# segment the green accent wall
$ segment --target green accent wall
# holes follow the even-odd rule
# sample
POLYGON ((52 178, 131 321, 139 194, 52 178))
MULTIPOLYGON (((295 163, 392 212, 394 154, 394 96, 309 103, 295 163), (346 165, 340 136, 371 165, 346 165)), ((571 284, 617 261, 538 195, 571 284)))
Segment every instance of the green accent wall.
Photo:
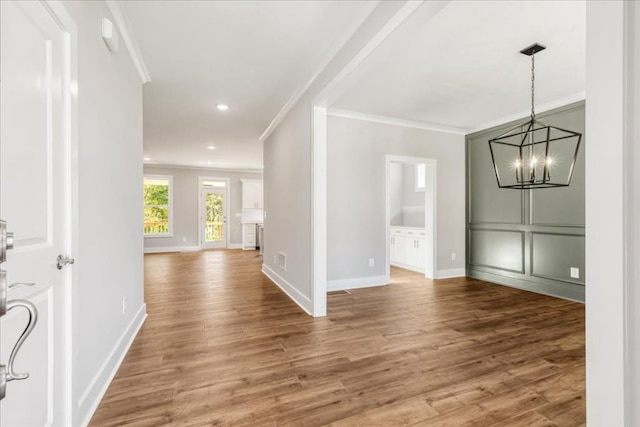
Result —
POLYGON ((466 139, 466 191, 467 209, 466 216, 467 262, 466 267, 468 276, 536 292, 584 302, 585 252, 585 167, 584 155, 587 138, 585 134, 585 109, 583 101, 537 115, 538 119, 546 124, 580 132, 583 136, 570 187, 527 190, 503 189, 498 188, 489 150, 488 140, 523 122, 526 118, 468 135, 466 139), (579 278, 571 278, 571 268, 579 268, 579 278))

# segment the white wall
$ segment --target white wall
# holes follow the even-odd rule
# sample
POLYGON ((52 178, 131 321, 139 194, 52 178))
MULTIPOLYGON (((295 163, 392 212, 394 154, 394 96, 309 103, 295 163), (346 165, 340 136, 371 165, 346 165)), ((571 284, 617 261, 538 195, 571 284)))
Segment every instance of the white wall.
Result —
POLYGON ((73 425, 83 425, 97 406, 129 343, 134 337, 146 314, 143 298, 143 245, 141 229, 142 225, 142 191, 138 184, 142 179, 142 83, 124 46, 115 54, 109 53, 101 37, 101 19, 111 15, 105 1, 64 1, 65 5, 78 26, 78 213, 74 231, 75 235, 73 277, 73 351, 73 425), (122 313, 123 298, 128 302, 126 314, 122 313))
POLYGON ((263 270, 302 307, 309 313, 313 312, 312 266, 313 248, 312 231, 313 227, 312 216, 312 120, 313 100, 344 68, 351 60, 407 2, 401 0, 392 2, 381 2, 360 27, 300 97, 279 123, 274 123, 275 129, 264 141, 264 200, 266 213, 264 235, 265 249, 263 270), (273 258, 279 251, 288 255, 286 272, 277 267, 273 258))
MULTIPOLYGON (((330 116, 328 130, 328 281, 358 278, 384 276, 386 252, 386 202, 385 198, 386 176, 386 154, 394 155, 437 159, 437 270, 465 269, 465 148, 464 135, 457 135, 330 116), (375 258, 375 267, 369 267, 369 258, 375 258), (457 253, 457 261, 451 261, 451 252, 457 253)), ((404 177, 408 179, 413 191, 413 174, 406 173, 404 177)), ((404 167, 411 172, 414 166, 404 167)), ((424 191, 421 201, 424 205, 424 191)))
POLYGON ((638 291, 638 261, 640 235, 637 230, 638 212, 638 176, 636 171, 640 165, 640 157, 637 150, 639 131, 636 108, 640 105, 640 66, 638 61, 640 18, 636 2, 604 1, 591 1, 587 3, 586 134, 593 143, 586 146, 586 260, 588 267, 586 279, 586 349, 587 425, 597 427, 640 425, 638 402, 640 387, 639 361, 640 343, 640 326, 637 315, 640 299, 638 291))
POLYGON ((228 220, 229 230, 229 246, 239 246, 242 242, 242 230, 241 219, 235 216, 242 211, 242 190, 241 179, 262 179, 262 174, 258 173, 223 171, 200 168, 185 168, 154 166, 144 165, 144 174, 167 175, 173 176, 173 237, 150 237, 144 238, 144 246, 146 251, 162 248, 193 248, 199 246, 199 226, 198 221, 199 215, 198 211, 199 207, 199 177, 230 178, 230 187, 228 192, 229 214, 228 220))

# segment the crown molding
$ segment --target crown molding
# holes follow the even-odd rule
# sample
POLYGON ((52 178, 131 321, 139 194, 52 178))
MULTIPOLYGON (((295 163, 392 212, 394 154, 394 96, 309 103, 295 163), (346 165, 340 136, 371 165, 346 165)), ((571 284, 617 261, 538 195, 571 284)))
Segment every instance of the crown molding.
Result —
POLYGON ((245 169, 223 168, 196 166, 180 165, 172 164, 150 163, 143 163, 143 168, 157 168, 172 169, 195 170, 208 171, 212 172, 231 173, 263 174, 263 169, 251 169, 249 168, 245 169))
POLYGON ((325 57, 310 78, 301 86, 297 88, 268 126, 258 139, 263 143, 278 126, 282 122, 289 112, 296 104, 340 51, 355 34, 365 20, 371 13, 379 3, 381 1, 378 0, 365 10, 360 19, 344 37, 337 43, 333 47, 325 57))
POLYGON ((131 58, 143 84, 151 82, 151 79, 145 64, 124 9, 123 9, 119 0, 107 0, 106 2, 113 16, 113 18, 131 58))
MULTIPOLYGON (((523 120, 523 118, 530 116, 531 110, 522 110, 522 111, 515 113, 470 127, 466 131, 467 135, 506 124, 514 121, 523 120)), ((566 97, 558 99, 535 108, 536 113, 542 113, 577 102, 586 100, 586 94, 584 90, 566 97)))
POLYGON ((358 112, 345 110, 329 108, 326 113, 330 116, 339 117, 372 122, 410 128, 460 135, 466 135, 466 130, 462 128, 452 127, 439 125, 425 122, 401 119, 358 112))

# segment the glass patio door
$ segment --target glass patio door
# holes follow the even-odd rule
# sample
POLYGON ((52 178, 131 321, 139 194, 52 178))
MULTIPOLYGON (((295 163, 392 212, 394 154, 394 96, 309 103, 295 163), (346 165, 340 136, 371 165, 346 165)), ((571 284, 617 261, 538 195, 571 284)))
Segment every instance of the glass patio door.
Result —
POLYGON ((202 238, 202 248, 227 248, 227 224, 226 211, 227 193, 226 189, 202 189, 202 205, 201 219, 203 223, 201 228, 203 233, 202 238))

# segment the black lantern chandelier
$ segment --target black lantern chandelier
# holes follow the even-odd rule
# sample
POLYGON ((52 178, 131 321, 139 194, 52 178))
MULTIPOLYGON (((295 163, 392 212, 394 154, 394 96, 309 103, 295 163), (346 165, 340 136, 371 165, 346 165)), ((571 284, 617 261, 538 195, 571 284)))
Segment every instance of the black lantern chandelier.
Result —
POLYGON ((548 126, 536 119, 534 108, 535 94, 535 54, 547 48, 537 43, 519 51, 523 54, 531 57, 531 112, 530 119, 525 123, 519 125, 495 138, 488 140, 497 181, 500 188, 527 189, 561 187, 569 186, 573 172, 582 136, 580 133, 552 126, 548 126))

